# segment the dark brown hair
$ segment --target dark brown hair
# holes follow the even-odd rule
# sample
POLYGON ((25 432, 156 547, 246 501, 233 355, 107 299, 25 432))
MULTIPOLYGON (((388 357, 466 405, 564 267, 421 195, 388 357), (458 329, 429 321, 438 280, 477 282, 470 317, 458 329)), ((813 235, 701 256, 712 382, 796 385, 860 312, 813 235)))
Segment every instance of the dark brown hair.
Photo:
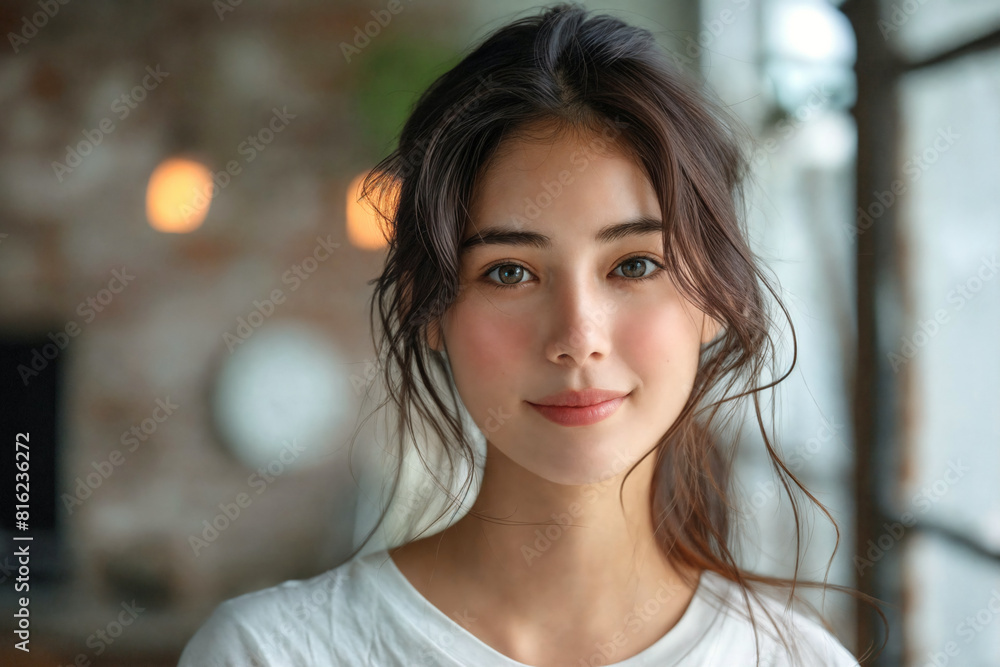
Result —
MULTIPOLYGON (((422 93, 402 129, 397 148, 369 173, 362 194, 384 221, 389 253, 371 300, 372 331, 387 399, 396 410, 401 462, 406 433, 419 443, 413 428, 415 416, 433 428, 454 471, 456 456, 474 461, 453 382, 447 401, 435 387, 434 373, 449 375, 444 357, 427 346, 427 331, 459 296, 459 248, 476 184, 508 141, 546 127, 588 135, 615 127, 614 145, 642 167, 658 197, 664 220, 663 243, 667 269, 682 295, 724 327, 703 349, 692 392, 679 417, 651 451, 657 461, 650 495, 657 539, 666 557, 682 570, 710 570, 740 585, 756 633, 748 592, 758 595, 751 583, 789 589, 790 605, 797 585, 834 589, 871 601, 875 600, 848 587, 798 580, 801 530, 795 487, 819 507, 841 535, 830 512, 800 483, 772 446, 761 413, 760 393, 786 378, 796 363, 794 326, 792 367, 764 385, 761 373, 774 365, 773 317, 768 292, 788 320, 788 313, 749 246, 745 218, 744 182, 749 175, 751 138, 736 121, 662 51, 652 33, 607 15, 594 15, 578 4, 562 3, 499 28, 422 93), (740 538, 741 509, 730 497, 729 485, 736 438, 725 448, 722 435, 745 400, 751 399, 768 457, 791 502, 796 524, 796 562, 792 579, 762 576, 740 568, 731 549, 740 538)), ((385 512, 356 552, 366 544, 385 517, 385 512)), ((451 496, 448 485, 435 478, 440 489, 451 496)))

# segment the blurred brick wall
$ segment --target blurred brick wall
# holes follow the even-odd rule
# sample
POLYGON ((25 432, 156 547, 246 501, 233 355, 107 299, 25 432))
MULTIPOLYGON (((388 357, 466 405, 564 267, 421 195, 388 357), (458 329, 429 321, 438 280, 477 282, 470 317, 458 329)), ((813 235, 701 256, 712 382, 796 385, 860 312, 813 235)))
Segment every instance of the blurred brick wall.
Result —
POLYGON ((231 354, 222 337, 277 287, 288 296, 268 322, 286 318, 309 322, 328 336, 359 375, 372 356, 367 321, 368 280, 377 275, 384 253, 355 249, 344 238, 344 212, 348 182, 382 155, 386 138, 359 131, 365 119, 353 95, 365 85, 363 58, 398 32, 431 35, 444 25, 433 5, 407 3, 348 64, 342 45, 382 7, 311 1, 280 8, 259 3, 140 3, 102 2, 6 2, 0 12, 4 38, 0 59, 0 324, 4 337, 45 336, 66 345, 57 351, 66 369, 58 493, 75 493, 79 480, 103 469, 106 475, 79 503, 57 505, 66 543, 67 589, 32 589, 34 665, 45 648, 69 663, 78 655, 96 656, 91 633, 115 620, 122 604, 137 600, 143 615, 107 652, 113 658, 143 651, 171 656, 218 601, 244 592, 318 573, 339 563, 351 545, 355 488, 342 456, 280 476, 224 533, 195 556, 188 540, 243 490, 252 471, 235 460, 213 428, 211 387, 219 367, 231 354), (156 164, 180 150, 192 150, 217 173, 234 160, 240 171, 219 187, 204 225, 188 235, 153 231, 145 219, 145 187, 156 164), (281 276, 313 253, 318 238, 340 247, 293 289, 281 276), (156 428, 130 452, 122 435, 143 422, 156 428), (162 422, 149 422, 159 402, 176 406, 162 422))

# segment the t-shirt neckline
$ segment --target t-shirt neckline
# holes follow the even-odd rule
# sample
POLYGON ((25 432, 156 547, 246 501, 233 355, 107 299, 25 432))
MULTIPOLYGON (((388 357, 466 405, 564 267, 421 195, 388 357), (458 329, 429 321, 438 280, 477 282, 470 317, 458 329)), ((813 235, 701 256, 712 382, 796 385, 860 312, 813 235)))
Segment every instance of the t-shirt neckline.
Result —
MULTIPOLYGON (((400 571, 386 549, 371 554, 371 562, 376 568, 376 574, 382 572, 380 565, 385 565, 385 578, 377 581, 379 591, 385 596, 391 607, 398 610, 423 634, 458 662, 503 667, 533 667, 506 656, 484 642, 424 597, 400 571), (413 619, 421 619, 420 623, 413 622, 413 619)), ((719 609, 709 600, 708 589, 713 572, 704 569, 699 575, 698 585, 686 609, 676 624, 655 642, 638 653, 618 662, 609 663, 604 667, 640 667, 655 659, 655 664, 670 667, 681 664, 684 657, 704 636, 717 617, 719 609)))

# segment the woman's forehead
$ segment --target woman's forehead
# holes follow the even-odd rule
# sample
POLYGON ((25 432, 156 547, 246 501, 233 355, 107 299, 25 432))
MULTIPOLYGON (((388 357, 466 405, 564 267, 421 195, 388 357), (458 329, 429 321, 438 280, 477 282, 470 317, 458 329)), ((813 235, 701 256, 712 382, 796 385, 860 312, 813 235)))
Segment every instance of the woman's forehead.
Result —
POLYGON ((495 149, 489 166, 493 166, 496 162, 507 160, 512 154, 524 154, 529 151, 538 152, 556 145, 573 146, 592 154, 614 157, 624 157, 630 152, 624 142, 621 129, 609 122, 597 121, 574 124, 560 120, 544 120, 528 124, 509 132, 495 149))
POLYGON ((478 181, 469 209, 470 219, 478 225, 516 221, 547 224, 560 219, 571 220, 627 217, 640 214, 658 215, 659 202, 646 174, 629 156, 601 148, 595 151, 588 141, 568 140, 554 143, 523 143, 498 160, 478 181))

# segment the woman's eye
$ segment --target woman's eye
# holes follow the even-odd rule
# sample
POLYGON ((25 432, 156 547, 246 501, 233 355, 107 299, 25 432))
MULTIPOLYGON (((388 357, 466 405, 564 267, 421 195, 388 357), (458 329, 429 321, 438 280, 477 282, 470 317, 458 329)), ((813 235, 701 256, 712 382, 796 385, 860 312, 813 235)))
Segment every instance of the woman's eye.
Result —
POLYGON ((488 271, 486 275, 488 277, 496 271, 497 275, 498 286, 513 286, 519 284, 522 277, 526 274, 531 275, 523 267, 517 264, 509 263, 495 266, 488 271))
MULTIPOLYGON (((627 258, 618 264, 615 270, 616 272, 620 269, 622 273, 614 273, 628 282, 637 282, 657 277, 664 267, 661 263, 649 257, 640 255, 627 258)), ((521 286, 528 282, 521 279, 533 275, 518 263, 506 262, 495 265, 487 270, 484 276, 491 285, 498 288, 512 288, 521 286), (494 279, 493 273, 497 274, 494 279)))
POLYGON ((644 271, 654 268, 658 265, 648 258, 644 257, 631 257, 619 264, 616 270, 620 268, 623 270, 623 276, 628 278, 641 279, 651 276, 644 271))

